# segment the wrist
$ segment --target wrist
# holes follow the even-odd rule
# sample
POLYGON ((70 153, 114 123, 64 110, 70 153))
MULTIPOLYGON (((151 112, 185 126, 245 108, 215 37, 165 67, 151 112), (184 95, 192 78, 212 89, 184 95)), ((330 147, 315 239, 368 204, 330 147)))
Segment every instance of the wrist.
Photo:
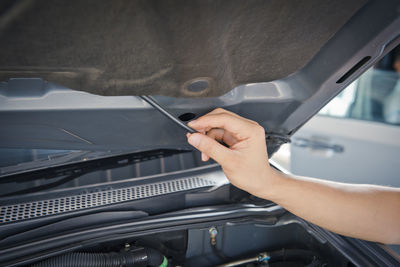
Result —
POLYGON ((254 192, 254 195, 277 203, 278 197, 282 195, 282 184, 285 178, 283 173, 272 168, 268 166, 267 170, 263 175, 262 179, 262 183, 259 187, 258 185, 256 192, 254 192))

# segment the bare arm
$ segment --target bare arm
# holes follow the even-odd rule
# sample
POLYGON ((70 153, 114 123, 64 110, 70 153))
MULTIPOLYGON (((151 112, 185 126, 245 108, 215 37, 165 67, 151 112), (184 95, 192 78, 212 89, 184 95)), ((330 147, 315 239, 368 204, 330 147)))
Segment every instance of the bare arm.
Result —
POLYGON ((256 196, 271 200, 293 213, 313 223, 337 233, 358 238, 385 243, 400 243, 400 189, 387 187, 368 185, 358 185, 339 183, 304 177, 291 177, 274 170, 269 166, 265 140, 265 134, 263 128, 254 122, 222 109, 218 109, 198 119, 189 125, 205 134, 188 134, 188 142, 203 152, 202 159, 207 160, 211 157, 220 164, 231 183, 256 196), (225 141, 229 148, 223 146, 216 141, 225 141))
POLYGON ((360 185, 339 183, 310 178, 300 177, 285 177, 280 174, 276 174, 278 182, 273 192, 262 197, 268 198, 279 204, 300 217, 304 218, 313 223, 340 234, 373 241, 393 244, 400 243, 400 190, 393 188, 369 185, 360 185))

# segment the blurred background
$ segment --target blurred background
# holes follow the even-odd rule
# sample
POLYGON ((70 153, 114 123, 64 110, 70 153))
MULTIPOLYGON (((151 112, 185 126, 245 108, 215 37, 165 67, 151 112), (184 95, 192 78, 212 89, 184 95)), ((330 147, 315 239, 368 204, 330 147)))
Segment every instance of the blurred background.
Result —
POLYGON ((316 115, 307 122, 292 138, 292 142, 283 146, 271 159, 290 172, 297 175, 315 177, 344 182, 378 184, 400 187, 400 46, 398 46, 373 67, 363 74, 333 99, 316 115))

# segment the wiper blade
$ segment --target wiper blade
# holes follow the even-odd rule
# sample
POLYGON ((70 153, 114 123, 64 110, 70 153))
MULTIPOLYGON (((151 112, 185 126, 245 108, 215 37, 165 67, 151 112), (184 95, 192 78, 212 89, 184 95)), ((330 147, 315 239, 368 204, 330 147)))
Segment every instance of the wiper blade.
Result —
POLYGON ((120 154, 90 159, 82 159, 79 161, 70 162, 62 164, 41 167, 31 170, 24 170, 10 174, 0 175, 0 183, 20 181, 24 182, 39 179, 48 179, 63 176, 72 177, 72 179, 92 171, 109 169, 117 167, 122 167, 131 164, 148 160, 165 157, 182 153, 191 152, 191 150, 177 149, 157 149, 155 150, 143 151, 120 154))
POLYGON ((90 152, 86 151, 69 151, 68 153, 54 154, 50 154, 45 157, 40 158, 33 160, 18 163, 13 165, 9 164, 0 167, 0 177, 9 175, 10 174, 20 172, 37 169, 53 165, 57 165, 72 162, 80 161, 82 158, 89 157, 90 152))

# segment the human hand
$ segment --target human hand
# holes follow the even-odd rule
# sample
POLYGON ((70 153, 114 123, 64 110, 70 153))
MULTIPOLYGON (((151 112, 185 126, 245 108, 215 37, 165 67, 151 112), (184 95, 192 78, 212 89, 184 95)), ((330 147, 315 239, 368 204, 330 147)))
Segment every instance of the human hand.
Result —
POLYGON ((210 157, 219 163, 232 184, 258 197, 271 200, 292 213, 310 222, 337 233, 371 241, 395 244, 400 242, 400 232, 398 227, 400 220, 399 212, 392 212, 400 209, 400 189, 371 185, 347 184, 305 177, 295 177, 287 176, 275 170, 269 166, 264 129, 255 122, 244 118, 223 109, 217 109, 188 124, 201 133, 187 134, 188 142, 202 152, 202 158, 205 162, 210 157), (216 141, 223 142, 230 147, 226 147, 216 141))
POLYGON ((268 158, 264 128, 256 122, 246 119, 224 109, 219 108, 189 123, 190 126, 201 133, 187 134, 188 142, 193 146, 202 152, 202 160, 207 161, 210 157, 220 164, 225 174, 232 184, 254 195, 265 198, 267 190, 273 181, 273 171, 268 162, 268 158), (230 147, 226 147, 218 142, 223 142, 230 147))

